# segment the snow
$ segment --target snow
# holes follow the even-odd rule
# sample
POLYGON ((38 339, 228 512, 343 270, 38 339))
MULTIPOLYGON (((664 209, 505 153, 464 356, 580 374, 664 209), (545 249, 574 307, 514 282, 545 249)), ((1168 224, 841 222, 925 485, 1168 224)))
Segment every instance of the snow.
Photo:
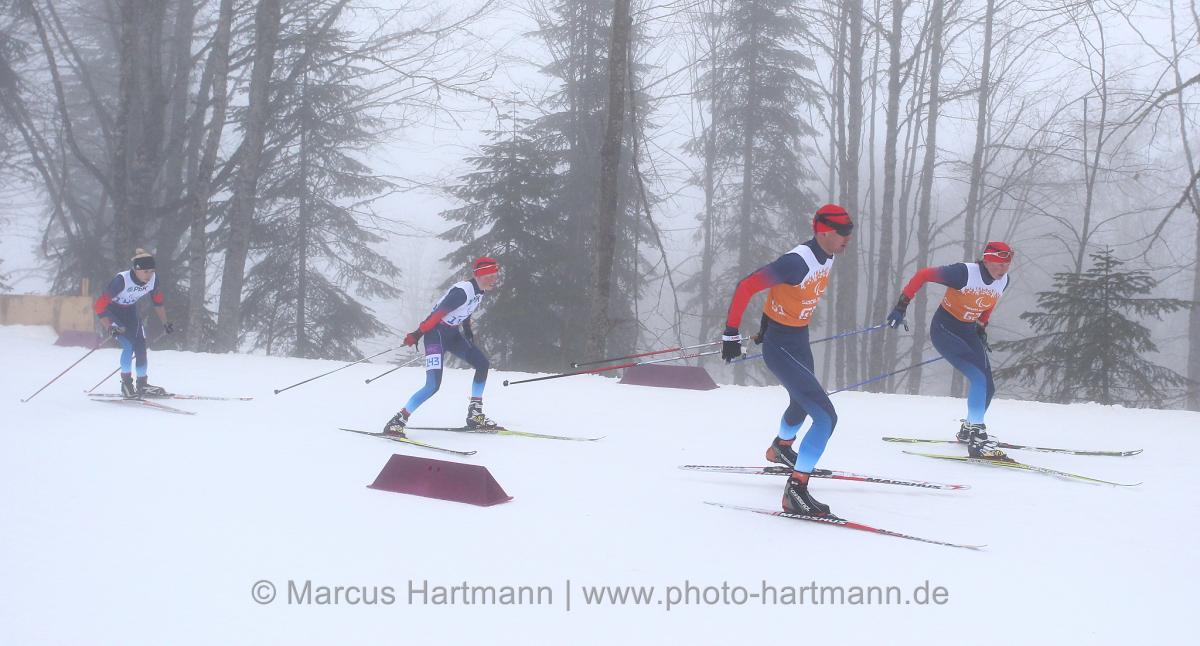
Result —
MULTIPOLYGON (((362 382, 391 366, 363 364, 275 396, 272 390, 337 367, 339 363, 255 356, 151 351, 151 380, 179 393, 255 396, 253 401, 168 401, 199 414, 189 417, 91 402, 81 393, 115 365, 117 350, 101 350, 29 403, 18 403, 85 352, 51 345, 55 335, 45 327, 0 327, 7 367, 0 380, 9 396, 0 406, 0 641, 7 644, 739 643, 760 639, 835 639, 840 643, 1181 642, 1189 632, 1190 587, 1200 574, 1194 539, 1200 527, 1194 457, 1200 450, 1200 414, 1087 405, 1059 406, 1000 399, 993 403, 988 426, 1005 441, 1076 448, 1146 449, 1140 456, 1119 458, 1012 452, 1029 463, 1144 485, 1124 489, 905 455, 880 436, 950 437, 965 404, 952 398, 845 393, 834 396, 841 421, 820 466, 872 474, 972 485, 966 492, 814 480, 813 492, 843 517, 916 536, 988 546, 976 552, 706 506, 706 500, 773 508, 779 504, 783 478, 682 472, 682 464, 760 465, 785 401, 781 387, 729 387, 700 392, 618 385, 615 380, 589 376, 502 387, 500 382, 529 375, 499 372, 490 376, 487 414, 522 431, 608 437, 593 443, 413 431, 417 440, 479 452, 463 461, 487 466, 514 501, 485 508, 366 489, 392 453, 459 459, 336 430, 338 425, 377 430, 423 381, 421 369, 402 369, 368 386, 362 382), (926 581, 947 591, 944 604, 850 605, 662 604, 670 586, 741 586, 756 593, 768 586, 898 586, 906 599, 926 581), (418 586, 549 586, 550 605, 463 604, 409 604, 409 581, 418 586), (289 604, 288 580, 299 586, 362 586, 370 599, 390 585, 395 604, 289 604), (651 605, 588 606, 580 590, 592 585, 657 586, 651 605), (271 605, 254 602, 250 588, 261 579, 273 582, 279 594, 271 605), (572 585, 572 609, 565 609, 566 580, 572 585)), ((448 369, 441 391, 417 412, 414 425, 458 425, 465 411, 471 372, 448 369)))

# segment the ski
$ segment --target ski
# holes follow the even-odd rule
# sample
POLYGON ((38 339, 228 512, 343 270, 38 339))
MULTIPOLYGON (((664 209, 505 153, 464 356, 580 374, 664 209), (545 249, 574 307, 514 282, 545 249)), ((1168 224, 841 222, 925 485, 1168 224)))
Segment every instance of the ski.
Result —
POLYGON ((1033 465, 1012 461, 995 460, 965 456, 943 455, 909 451, 902 451, 908 454, 933 458, 993 466, 998 467, 1029 471, 1080 481, 1126 487, 1138 486, 1142 483, 1120 483, 1033 465))
MULTIPOLYGON (((810 477, 916 487, 921 488, 945 490, 962 490, 970 488, 968 484, 947 484, 913 480, 898 479, 867 475, 841 471, 821 469, 814 469, 810 477)), ((706 465, 686 465, 678 467, 683 470, 709 472, 760 475, 789 476, 793 470, 786 466, 746 467, 706 465)))
MULTIPOLYGON (((1137 455, 1142 453, 1142 449, 1137 449, 1125 451, 1082 450, 1042 447, 996 442, 999 448, 1008 449, 1087 456, 1099 456, 1122 457, 1137 455)), ((965 444, 956 440, 929 439, 894 437, 882 437, 883 441, 889 442, 910 443, 918 444, 922 443, 943 444, 965 444)))
POLYGON ((119 398, 115 399, 93 399, 90 401, 105 403, 138 405, 165 412, 187 415, 195 415, 195 412, 189 411, 142 399, 136 398, 119 398))
POLYGON ((341 430, 370 436, 391 441, 403 443, 436 451, 454 454, 464 456, 474 455, 477 451, 463 451, 432 445, 405 437, 390 436, 385 434, 347 428, 338 428, 341 430))
MULTIPOLYGON (((199 400, 226 401, 250 401, 254 398, 249 396, 237 397, 209 396, 172 393, 159 396, 147 396, 144 398, 155 399, 199 400)), ((124 398, 122 394, 108 393, 88 393, 88 396, 99 399, 111 399, 124 398)))
POLYGON ((952 543, 910 535, 870 526, 834 516, 814 516, 722 503, 709 501, 705 501, 707 504, 723 508, 745 511, 784 518, 814 522, 888 536, 938 545, 975 550, 981 550, 986 545, 971 545, 952 543))
POLYGON ((485 429, 480 429, 465 427, 432 427, 406 426, 407 430, 425 430, 466 433, 503 435, 544 439, 575 441, 598 441, 606 436, 594 437, 576 437, 553 435, 519 431, 505 428, 485 429))

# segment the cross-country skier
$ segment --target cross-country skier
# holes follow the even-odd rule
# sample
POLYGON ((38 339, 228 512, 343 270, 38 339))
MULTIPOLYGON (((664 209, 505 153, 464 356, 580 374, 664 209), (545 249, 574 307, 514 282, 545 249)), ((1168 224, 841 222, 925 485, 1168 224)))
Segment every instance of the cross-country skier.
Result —
POLYGON ((148 362, 145 332, 138 315, 136 304, 141 298, 149 295, 154 305, 154 309, 167 334, 174 332, 174 325, 166 317, 163 294, 157 283, 154 257, 143 249, 138 248, 132 260, 132 269, 117 274, 110 282, 94 303, 94 311, 123 349, 120 359, 121 381, 121 394, 127 398, 164 396, 168 394, 162 387, 149 384, 147 376, 148 362), (132 362, 136 355, 137 382, 135 387, 132 372, 132 362))
POLYGON ((411 414, 440 388, 442 376, 443 354, 449 352, 468 362, 475 370, 465 426, 474 429, 498 429, 498 424, 484 415, 482 407, 482 398, 490 365, 488 359, 474 343, 470 317, 479 306, 486 292, 494 287, 498 280, 499 267, 496 260, 485 256, 475 260, 472 279, 455 283, 436 305, 432 313, 412 332, 405 337, 404 346, 413 346, 423 337, 426 360, 426 384, 412 395, 405 406, 388 421, 384 428, 384 434, 402 436, 411 414))
POLYGON ((1005 460, 1009 459, 985 430, 984 417, 995 390, 988 352, 986 327, 990 316, 1008 284, 1008 272, 1015 252, 1005 242, 993 241, 985 245, 981 260, 920 269, 904 288, 894 308, 887 318, 887 324, 894 329, 905 324, 906 308, 925 282, 934 282, 947 286, 944 297, 931 322, 930 337, 936 350, 968 379, 967 414, 956 436, 958 441, 967 443, 971 457, 1005 460))
POLYGON ((752 296, 763 289, 770 289, 763 314, 762 352, 766 365, 788 391, 790 402, 781 419, 778 434, 766 452, 767 460, 793 467, 782 500, 783 511, 807 515, 829 515, 829 507, 813 498, 808 489, 809 479, 837 423, 837 416, 832 403, 815 375, 813 358, 809 342, 808 326, 820 299, 826 290, 835 254, 841 253, 849 244, 854 225, 846 209, 834 204, 826 204, 817 211, 813 221, 814 237, 743 279, 737 286, 728 311, 727 324, 723 338, 722 357, 728 362, 741 354, 739 326, 744 311, 752 296), (806 416, 814 420, 796 451, 791 447, 806 416))

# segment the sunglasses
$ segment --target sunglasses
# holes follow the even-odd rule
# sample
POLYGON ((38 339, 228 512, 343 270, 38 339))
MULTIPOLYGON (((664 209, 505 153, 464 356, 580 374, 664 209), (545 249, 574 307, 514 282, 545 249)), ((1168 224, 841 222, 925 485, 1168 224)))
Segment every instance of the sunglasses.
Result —
POLYGON ((994 250, 991 248, 987 248, 983 254, 985 259, 989 259, 993 258, 999 262, 1010 262, 1016 253, 1008 250, 994 250))
MULTIPOLYGON (((851 235, 855 224, 847 222, 834 222, 831 217, 825 214, 817 214, 816 221, 832 228, 838 235, 843 237, 851 235)), ((836 216, 839 217, 846 217, 844 216, 836 216)))

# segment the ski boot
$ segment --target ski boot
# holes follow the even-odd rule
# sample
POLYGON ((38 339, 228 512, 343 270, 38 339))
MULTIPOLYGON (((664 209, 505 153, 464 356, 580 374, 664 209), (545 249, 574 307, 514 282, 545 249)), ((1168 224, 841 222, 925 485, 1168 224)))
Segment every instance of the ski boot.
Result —
POLYGON ((796 451, 792 449, 794 438, 791 440, 785 440, 777 437, 766 451, 765 456, 767 461, 779 464, 784 465, 790 468, 794 468, 797 455, 796 451))
POLYGON ((981 424, 974 424, 965 420, 961 420, 962 423, 956 435, 956 440, 962 443, 966 443, 970 440, 971 432, 976 429, 984 430, 985 426, 981 424))
POLYGON ((996 441, 989 438, 984 424, 973 424, 970 433, 967 443, 969 457, 1001 461, 1012 461, 998 445, 996 441))
POLYGON ((788 480, 782 500, 782 507, 784 512, 808 516, 830 516, 830 507, 814 499, 808 490, 809 474, 805 473, 793 472, 788 480))
POLYGON ((121 395, 126 399, 135 399, 139 397, 138 393, 133 381, 132 375, 123 373, 121 376, 121 395))
POLYGON ((404 432, 410 415, 406 409, 403 409, 397 413, 386 423, 382 433, 384 435, 398 437, 406 437, 404 432))
POLYGON ((482 401, 477 399, 472 399, 469 405, 465 426, 468 430, 495 430, 500 428, 499 424, 484 415, 482 407, 482 401))
POLYGON ((148 384, 147 377, 143 376, 138 376, 136 390, 138 398, 162 398, 171 395, 165 389, 159 386, 148 384))

